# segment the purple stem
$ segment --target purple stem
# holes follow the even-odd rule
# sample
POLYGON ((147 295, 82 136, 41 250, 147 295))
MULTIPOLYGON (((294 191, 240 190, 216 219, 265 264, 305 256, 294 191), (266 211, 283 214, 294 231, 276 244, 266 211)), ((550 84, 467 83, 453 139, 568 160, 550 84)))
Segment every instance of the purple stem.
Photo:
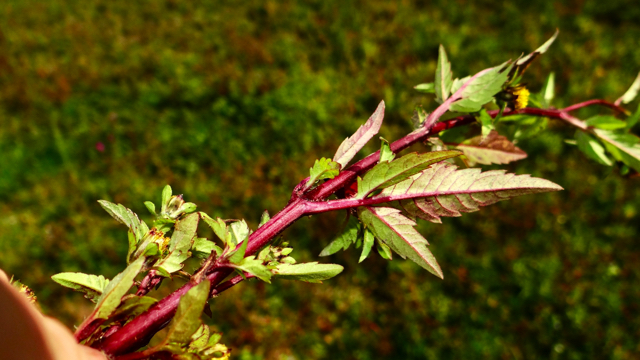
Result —
MULTIPOLYGON (((354 181, 357 175, 373 167, 379 161, 379 151, 370 155, 344 170, 335 178, 327 181, 302 197, 294 191, 290 203, 270 220, 250 235, 246 252, 247 256, 254 254, 299 218, 305 215, 361 205, 357 201, 348 206, 350 199, 340 200, 336 203, 326 202, 325 208, 316 201, 323 201, 329 196, 354 181)), ((169 323, 177 308, 181 296, 198 283, 190 282, 163 299, 100 343, 95 345, 110 356, 125 354, 147 344, 153 335, 169 323)), ((431 114, 424 126, 391 144, 391 150, 396 153, 441 131, 475 122, 475 117, 468 115, 437 123, 437 119, 434 114, 440 116, 446 111, 462 88, 431 114)), ((582 128, 571 116, 566 112, 594 104, 604 105, 620 111, 621 108, 607 102, 593 100, 560 110, 550 110, 530 108, 507 112, 503 115, 522 114, 529 114, 561 119, 582 128)), ((207 276, 213 289, 222 291, 242 281, 231 279, 224 287, 215 288, 234 271, 227 268, 219 268, 207 276)), ((489 113, 496 117, 497 111, 489 113)), ((482 72, 474 77, 480 76, 482 72)), ((369 199, 361 201, 372 201, 369 199)))

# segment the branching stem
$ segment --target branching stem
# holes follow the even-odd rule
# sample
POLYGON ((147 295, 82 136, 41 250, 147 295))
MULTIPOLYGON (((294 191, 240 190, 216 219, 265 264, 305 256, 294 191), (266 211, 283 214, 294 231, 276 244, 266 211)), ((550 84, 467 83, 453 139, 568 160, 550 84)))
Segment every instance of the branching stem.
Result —
MULTIPOLYGON (((325 201, 329 196, 353 182, 359 174, 366 172, 379 161, 379 152, 375 152, 342 171, 338 176, 324 183, 306 194, 301 193, 297 187, 286 207, 249 236, 246 252, 246 257, 255 254, 279 234, 302 216, 362 205, 358 201, 363 202, 371 199, 354 201, 350 199, 333 201, 325 201)), ((201 280, 205 279, 211 283, 212 295, 216 295, 242 281, 242 277, 237 276, 224 282, 227 277, 233 273, 233 269, 214 267, 206 273, 206 278, 200 277, 193 279, 177 290, 128 323, 109 337, 94 345, 111 356, 123 355, 146 345, 153 335, 167 325, 175 313, 181 297, 201 280)), ((423 126, 391 144, 391 150, 397 153, 444 130, 473 123, 476 118, 468 115, 437 123, 438 118, 447 111, 453 100, 444 103, 430 115, 423 126)), ((570 111, 593 105, 603 105, 620 112, 626 112, 621 107, 602 100, 591 100, 559 110, 530 108, 515 110, 505 109, 503 116, 518 114, 527 114, 559 119, 584 130, 588 129, 584 122, 570 115, 570 111)), ((489 111, 490 116, 497 116, 498 111, 489 111)), ((134 354, 125 359, 138 359, 134 354)), ((455 94, 449 99, 455 99, 455 94)))

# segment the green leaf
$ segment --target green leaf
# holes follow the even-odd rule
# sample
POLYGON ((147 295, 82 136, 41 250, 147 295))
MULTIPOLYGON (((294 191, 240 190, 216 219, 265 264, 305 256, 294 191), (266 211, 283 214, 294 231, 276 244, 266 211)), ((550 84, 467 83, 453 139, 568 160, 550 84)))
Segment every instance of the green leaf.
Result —
POLYGON ((261 216, 260 222, 258 226, 258 228, 259 228, 270 220, 270 216, 268 211, 266 209, 261 216))
POLYGON ((598 115, 585 120, 586 125, 605 130, 615 130, 622 129, 626 128, 627 124, 626 122, 609 115, 598 115))
POLYGON ((576 133, 576 138, 577 144, 579 149, 590 158, 594 160, 603 165, 612 166, 613 164, 610 159, 606 156, 604 147, 594 138, 579 129, 576 133))
POLYGON ((147 226, 143 221, 139 220, 138 216, 133 212, 129 209, 120 204, 116 204, 103 200, 98 200, 99 204, 115 219, 119 222, 129 227, 135 236, 137 241, 140 241, 146 234, 149 230, 147 226))
POLYGON ((471 78, 471 76, 467 76, 459 80, 458 78, 454 79, 452 85, 451 89, 451 93, 454 93, 458 91, 461 86, 471 78))
POLYGON ((54 275, 50 278, 61 285, 86 294, 85 297, 95 302, 102 294, 109 281, 101 275, 100 276, 81 273, 66 272, 54 275))
POLYGON ((637 171, 640 171, 640 139, 634 135, 626 133, 617 133, 605 130, 595 129, 594 132, 603 141, 606 148, 613 157, 619 161, 621 161, 637 171))
POLYGON ((520 195, 563 190, 559 185, 545 179, 533 178, 528 175, 505 174, 505 170, 496 170, 484 172, 477 168, 458 170, 456 166, 443 162, 434 165, 417 175, 384 190, 379 194, 369 199, 384 202, 401 201, 401 206, 405 206, 404 200, 413 200, 416 207, 425 213, 425 219, 435 222, 439 221, 439 216, 460 216, 462 212, 471 212, 479 210, 479 206, 485 206, 520 195))
POLYGON ((363 249, 360 257, 359 262, 360 263, 366 259, 368 257, 375 240, 373 233, 368 230, 365 230, 364 234, 363 249))
POLYGON ((244 240, 241 244, 241 245, 237 250, 233 250, 229 255, 227 259, 230 263, 234 264, 238 264, 241 262, 245 255, 246 249, 248 244, 248 240, 244 240))
POLYGON ((320 180, 329 179, 333 178, 339 174, 341 165, 340 164, 324 157, 320 159, 315 161, 314 166, 310 170, 310 177, 306 185, 307 188, 311 186, 316 182, 320 180))
POLYGON ((206 258, 210 255, 212 251, 215 251, 218 256, 220 256, 223 250, 214 243, 214 242, 209 240, 205 238, 196 238, 193 245, 191 249, 195 256, 202 259, 206 258))
POLYGON ((274 271, 275 275, 285 279, 302 281, 314 283, 318 283, 331 278, 343 271, 343 267, 336 264, 319 264, 316 262, 309 262, 311 263, 293 264, 295 265, 287 264, 279 264, 274 271))
POLYGON ((200 217, 200 213, 192 213, 177 221, 171 239, 169 248, 170 252, 177 251, 175 250, 186 252, 191 248, 196 235, 197 228, 199 223, 200 217))
POLYGON ((476 163, 488 165, 491 164, 505 164, 526 158, 527 154, 508 140, 506 137, 500 135, 494 130, 489 133, 484 139, 480 136, 475 137, 455 146, 458 149, 462 151, 468 160, 468 165, 472 166, 476 163))
POLYGON ((171 200, 172 194, 172 190, 170 185, 166 185, 163 190, 162 192, 162 196, 161 213, 166 213, 169 202, 171 200))
POLYGON ((426 119, 428 114, 426 112, 421 106, 417 106, 414 110, 414 112, 411 118, 411 122, 414 128, 416 129, 420 127, 426 119))
POLYGON ((254 256, 248 256, 248 257, 241 259, 241 261, 233 266, 233 267, 251 274, 268 283, 270 283, 270 279, 272 275, 271 271, 263 264, 263 260, 258 259, 254 256))
POLYGON ((441 44, 439 47, 439 56, 436 71, 434 89, 435 87, 436 100, 442 103, 449 97, 453 81, 452 80, 453 75, 452 74, 450 61, 449 63, 444 47, 441 44))
POLYGON ((382 258, 388 260, 392 260, 392 252, 390 248, 388 246, 378 239, 376 239, 376 247, 379 254, 382 258))
POLYGON ((120 304, 123 297, 133 285, 135 278, 141 270, 146 259, 144 257, 140 257, 130 264, 125 270, 114 277, 104 289, 102 296, 98 300, 93 317, 96 319, 108 319, 120 304))
POLYGON ((397 253, 404 258, 408 258, 438 277, 443 278, 442 270, 433 256, 427 247, 428 243, 420 233, 416 231, 414 227, 416 222, 402 215, 400 210, 394 208, 380 207, 358 207, 358 215, 360 219, 375 236, 397 253))
POLYGON ((383 162, 379 163, 366 173, 360 182, 358 182, 358 192, 355 198, 363 199, 376 189, 383 188, 394 185, 423 170, 435 163, 460 155, 460 151, 450 150, 449 151, 431 152, 423 154, 411 153, 406 155, 391 162, 383 162))
POLYGON ((380 152, 380 158, 379 162, 387 162, 391 161, 395 158, 395 154, 391 150, 389 142, 385 139, 381 137, 380 136, 381 143, 382 141, 380 152))
POLYGON ((154 203, 149 201, 145 201, 144 204, 145 206, 152 215, 157 216, 155 209, 155 205, 154 203))
POLYGON ((384 116, 384 112, 385 106, 384 101, 381 101, 376 110, 364 125, 362 125, 351 137, 347 138, 342 142, 334 156, 333 160, 341 165, 343 170, 346 166, 370 139, 377 134, 381 126, 384 116))
POLYGON ((350 217, 349 222, 347 226, 347 230, 334 239, 328 246, 323 249, 319 256, 322 257, 328 256, 336 253, 341 250, 347 250, 351 244, 355 243, 358 237, 359 231, 359 223, 354 217, 350 217))
POLYGON ((231 239, 232 237, 224 220, 217 218, 215 220, 209 216, 203 213, 203 218, 206 223, 210 226, 216 235, 222 242, 225 245, 229 244, 232 240, 231 239))
POLYGON ((189 342, 192 336, 198 329, 201 325, 200 316, 209 297, 210 282, 205 280, 188 291, 181 298, 175 315, 170 323, 166 338, 166 341, 184 344, 189 342))
POLYGON ((210 338, 210 329, 206 324, 202 324, 195 333, 191 336, 191 340, 189 344, 189 350, 195 352, 204 347, 208 345, 208 342, 210 338))
POLYGON ((435 87, 434 83, 425 83, 421 84, 414 86, 414 89, 422 93, 435 93, 435 87))
POLYGON ((640 91, 640 73, 639 73, 630 87, 619 99, 617 99, 615 103, 618 104, 621 102, 625 104, 627 104, 634 100, 637 96, 639 91, 640 91))
POLYGON ((124 297, 121 304, 112 315, 111 318, 114 319, 130 317, 133 317, 143 313, 147 310, 152 306, 157 303, 156 299, 146 296, 138 296, 134 294, 131 294, 124 297))
POLYGON ((640 119, 640 104, 638 104, 638 107, 635 113, 628 117, 626 121, 627 123, 626 129, 630 130, 631 129, 633 128, 640 119))
POLYGON ((489 135, 492 131, 495 131, 495 128, 493 124, 493 118, 489 115, 485 109, 481 109, 478 117, 478 121, 480 122, 482 130, 481 133, 482 134, 481 138, 483 139, 489 135))
POLYGON ((464 88, 461 95, 461 99, 455 102, 450 106, 449 110, 455 112, 475 112, 480 110, 483 105, 491 101, 495 95, 501 91, 504 84, 507 81, 509 72, 512 66, 507 63, 492 68, 488 71, 480 76, 476 77, 473 81, 464 88))
POLYGON ((177 221, 171 239, 169 247, 169 254, 164 258, 157 261, 154 265, 154 267, 160 270, 162 275, 171 274, 182 269, 184 265, 183 264, 189 257, 189 251, 193 246, 196 236, 197 227, 200 219, 200 213, 192 213, 177 221))
POLYGON ((244 219, 239 221, 236 221, 230 224, 229 228, 231 235, 231 241, 233 248, 239 244, 246 239, 249 235, 250 231, 248 226, 244 219))
POLYGON ((550 105, 552 100, 554 99, 555 95, 555 75, 552 71, 549 75, 541 92, 542 98, 545 102, 545 107, 551 106, 550 105))

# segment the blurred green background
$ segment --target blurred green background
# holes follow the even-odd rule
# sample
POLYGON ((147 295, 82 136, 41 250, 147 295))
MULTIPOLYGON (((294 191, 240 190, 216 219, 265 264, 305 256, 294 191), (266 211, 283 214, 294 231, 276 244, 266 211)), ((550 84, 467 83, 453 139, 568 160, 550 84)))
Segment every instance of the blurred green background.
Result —
MULTIPOLYGON (((113 276, 125 266, 126 232, 97 205, 98 198, 124 204, 148 219, 142 201, 159 202, 161 188, 167 183, 206 213, 227 218, 245 218, 255 227, 263 209, 274 213, 285 205, 293 186, 306 176, 316 157, 332 156, 339 143, 365 121, 382 98, 388 106, 381 135, 392 140, 411 130, 409 121, 414 105, 437 106, 433 99, 413 92, 412 85, 433 80, 439 43, 445 44, 456 76, 465 76, 537 48, 559 27, 561 37, 528 71, 524 81, 536 92, 549 72, 556 71, 557 107, 593 98, 614 100, 626 90, 640 69, 640 8, 635 1, 490 2, 450 1, 143 1, 3 0, 0 12, 0 267, 35 289, 44 311, 73 326, 91 311, 91 302, 51 282, 50 275, 67 270, 113 276)), ((357 266, 358 252, 352 249, 327 259, 345 265, 343 274, 320 285, 279 281, 270 286, 255 281, 239 285, 213 302, 214 323, 237 359, 634 359, 640 354, 640 255, 638 214, 640 210, 638 178, 622 178, 616 171, 591 162, 562 140, 572 137, 574 130, 554 121, 549 133, 518 143, 530 157, 505 169, 547 178, 565 187, 567 191, 517 198, 440 224, 419 224, 446 275, 443 282, 406 260, 383 261, 376 255, 357 266)), ((330 214, 301 220, 285 233, 299 260, 312 260, 336 233, 342 215, 330 214)), ((589 109, 577 115, 585 116, 603 109, 589 109)))

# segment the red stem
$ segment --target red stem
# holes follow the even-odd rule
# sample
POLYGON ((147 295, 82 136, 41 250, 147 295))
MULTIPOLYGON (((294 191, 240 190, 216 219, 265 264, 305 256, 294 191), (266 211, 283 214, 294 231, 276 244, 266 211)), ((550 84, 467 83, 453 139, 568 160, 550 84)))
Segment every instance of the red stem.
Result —
MULTIPOLYGON (((269 221, 259 228, 249 237, 246 254, 248 256, 256 253, 295 221, 306 214, 321 212, 315 202, 326 200, 329 196, 353 181, 357 175, 366 171, 375 165, 379 160, 379 151, 370 155, 344 170, 337 177, 322 184, 302 198, 295 191, 288 205, 277 214, 269 221)), ((111 356, 125 354, 145 345, 155 333, 168 324, 176 310, 181 296, 198 283, 189 282, 182 287, 153 306, 148 310, 131 321, 111 336, 95 346, 111 356)), ((441 131, 455 127, 465 125, 476 121, 473 116, 468 115, 433 124, 432 128, 422 127, 391 144, 391 150, 396 153, 441 131)), ((568 111, 596 104, 604 105, 619 111, 625 110, 615 105, 601 100, 592 100, 560 110, 550 110, 530 108, 507 112, 503 115, 528 114, 560 119, 582 128, 580 120, 569 116, 568 111)), ((208 275, 207 279, 216 293, 221 292, 243 280, 233 278, 216 289, 218 285, 234 271, 232 269, 220 268, 208 275)), ((498 111, 491 111, 491 115, 496 116, 498 111)), ((330 206, 324 211, 333 210, 330 206)))

